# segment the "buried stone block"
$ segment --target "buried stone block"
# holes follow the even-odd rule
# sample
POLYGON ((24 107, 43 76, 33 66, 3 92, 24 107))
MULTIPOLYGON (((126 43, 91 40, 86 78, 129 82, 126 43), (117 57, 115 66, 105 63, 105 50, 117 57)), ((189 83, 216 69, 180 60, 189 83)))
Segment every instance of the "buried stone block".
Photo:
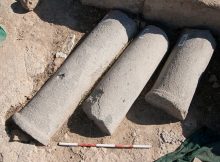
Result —
POLYGON ((206 68, 212 56, 213 52, 215 48, 215 41, 213 37, 209 31, 205 30, 186 30, 183 34, 171 53, 160 74, 158 78, 150 92, 145 97, 146 101, 157 107, 162 109, 173 116, 181 120, 185 119, 192 99, 196 89, 199 79, 206 68))
POLYGON ((13 119, 19 127, 41 143, 47 145, 53 134, 58 130, 74 111, 78 105, 91 89, 112 62, 118 57, 122 50, 127 44, 129 39, 136 33, 137 27, 134 21, 126 16, 125 14, 119 11, 111 11, 97 26, 66 60, 65 62, 53 77, 49 79, 49 80, 29 103, 18 113, 13 116, 13 119))
POLYGON ((177 29, 184 26, 191 27, 206 27, 212 30, 215 34, 220 35, 220 23, 219 19, 220 11, 220 0, 81 0, 82 4, 94 6, 101 8, 120 9, 128 11, 135 13, 141 14, 146 20, 151 21, 163 23, 173 28, 177 29))
POLYGON ((82 105, 84 111, 97 125, 102 131, 108 134, 112 134, 117 127, 124 118, 126 114, 143 89, 157 67, 164 56, 167 50, 168 46, 168 41, 166 35, 162 30, 157 27, 153 26, 148 26, 142 31, 136 39, 132 42, 98 84, 93 91, 86 101, 82 105))

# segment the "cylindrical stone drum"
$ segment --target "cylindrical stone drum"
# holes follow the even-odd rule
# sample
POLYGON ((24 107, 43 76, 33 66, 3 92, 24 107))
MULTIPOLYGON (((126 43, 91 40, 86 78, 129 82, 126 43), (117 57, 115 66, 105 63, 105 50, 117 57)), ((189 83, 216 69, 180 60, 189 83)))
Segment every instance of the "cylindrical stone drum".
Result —
POLYGON ((137 30, 137 27, 135 22, 120 11, 113 11, 108 14, 88 36, 68 58, 58 71, 42 88, 36 95, 26 106, 21 112, 17 113, 13 116, 15 123, 34 138, 43 144, 47 145, 53 134, 58 130, 74 111, 78 105, 91 89, 99 78, 120 54, 121 52, 126 46, 130 38, 134 36, 137 30))
POLYGON ((188 110, 196 89, 198 82, 202 74, 205 70, 212 56, 213 52, 215 48, 215 41, 213 37, 209 31, 205 30, 186 30, 183 34, 178 42, 172 51, 161 72, 155 84, 149 93, 145 96, 146 101, 157 107, 162 109, 173 116, 181 120, 182 120, 186 117, 188 110))
POLYGON ((166 34, 159 28, 154 26, 147 26, 139 35, 128 47, 112 67, 106 74, 98 84, 88 98, 83 104, 83 109, 86 114, 93 120, 102 131, 108 134, 112 134, 124 118, 131 107, 141 92, 156 69, 164 56, 168 48, 168 42, 166 34))

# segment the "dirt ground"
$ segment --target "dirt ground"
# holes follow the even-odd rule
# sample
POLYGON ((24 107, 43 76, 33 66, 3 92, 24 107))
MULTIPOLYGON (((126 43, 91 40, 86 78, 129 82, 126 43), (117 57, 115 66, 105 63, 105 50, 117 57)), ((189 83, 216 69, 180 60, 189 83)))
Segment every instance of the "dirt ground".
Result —
MULTIPOLYGON (((175 150, 181 143, 188 136, 194 131, 204 125, 219 131, 220 125, 219 117, 220 113, 219 107, 220 105, 220 62, 219 47, 217 48, 208 68, 202 77, 192 103, 190 107, 190 111, 185 121, 180 122, 163 112, 151 106, 144 101, 144 96, 153 84, 162 65, 158 68, 157 72, 152 78, 145 88, 128 113, 126 117, 117 130, 112 136, 104 136, 95 125, 88 119, 79 106, 69 120, 64 124, 62 128, 53 138, 50 145, 46 147, 41 145, 36 141, 21 131, 10 119, 11 115, 23 107, 34 95, 38 90, 63 62, 65 58, 57 58, 56 53, 62 50, 64 43, 69 35, 76 34, 76 44, 85 34, 89 33, 105 14, 106 11, 80 5, 79 0, 43 0, 33 12, 25 12, 17 1, 14 0, 0 1, 0 22, 5 28, 8 34, 7 39, 4 43, 0 44, 0 144, 0 162, 36 162, 58 162, 62 161, 67 162, 72 161, 77 162, 98 161, 121 161, 125 162, 132 161, 139 161, 152 162, 167 153, 175 150), (56 146, 59 141, 67 142, 104 143, 137 144, 150 144, 154 147, 148 150, 135 150, 84 148, 67 148, 56 146)), ((170 30, 166 26, 161 26, 167 33, 171 42, 170 47, 173 46, 181 30, 170 30)), ((142 21, 140 28, 145 24, 142 21)), ((139 17, 134 15, 134 19, 139 17)))

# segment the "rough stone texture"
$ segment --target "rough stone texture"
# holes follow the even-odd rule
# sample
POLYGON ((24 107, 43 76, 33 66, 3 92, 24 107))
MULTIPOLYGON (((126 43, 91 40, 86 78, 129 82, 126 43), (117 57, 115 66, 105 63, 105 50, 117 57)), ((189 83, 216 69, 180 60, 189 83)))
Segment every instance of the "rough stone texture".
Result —
POLYGON ((51 137, 63 124, 74 111, 80 102, 108 67, 119 55, 121 51, 126 45, 128 41, 136 32, 137 27, 134 21, 126 16, 125 14, 119 11, 111 11, 105 18, 89 35, 82 43, 68 58, 62 66, 57 72, 28 104, 20 113, 16 113, 13 117, 14 121, 25 131, 33 137, 43 144, 47 145, 51 137))
POLYGON ((153 26, 147 26, 139 35, 129 46, 123 53, 122 55, 111 68, 97 86, 89 97, 85 102, 83 108, 86 113, 100 128, 104 132, 108 134, 112 134, 124 118, 128 111, 143 89, 157 67, 165 54, 168 48, 168 42, 166 34, 162 30, 157 27, 153 26))
POLYGON ((150 92, 146 96, 146 101, 166 111, 166 112, 179 119, 185 119, 192 99, 196 89, 199 79, 206 68, 212 56, 213 52, 215 48, 215 41, 213 37, 209 31, 205 30, 186 30, 183 34, 178 42, 174 48, 162 70, 156 82, 150 92))
POLYGON ((137 13, 141 12, 142 11, 143 3, 144 5, 144 0, 81 0, 81 1, 83 4, 95 6, 103 8, 114 8, 123 9, 137 13))
MULTIPOLYGON (((189 0, 168 0, 170 1, 162 0, 145 0, 145 2, 143 10, 143 14, 145 18, 150 20, 163 22, 169 25, 176 27, 207 27, 211 29, 216 32, 216 33, 220 31, 220 23, 218 18, 220 14, 220 7, 216 9, 211 6, 205 4, 201 4, 201 2, 189 0)), ((208 1, 204 1, 202 2, 206 2, 208 1)))
POLYGON ((196 0, 200 3, 214 8, 218 8, 216 9, 220 8, 220 1, 218 0, 196 0))
POLYGON ((220 35, 220 23, 219 19, 220 13, 220 2, 217 0, 143 0, 145 1, 131 0, 116 1, 108 0, 81 0, 83 4, 91 5, 103 8, 118 8, 125 9, 132 12, 137 13, 142 13, 146 20, 158 21, 166 23, 166 24, 175 28, 184 27, 207 27, 211 29, 215 32, 220 35), (135 7, 139 5, 141 7, 135 7))
POLYGON ((34 10, 34 8, 38 5, 39 1, 40 0, 19 0, 23 7, 28 10, 30 11, 34 10))

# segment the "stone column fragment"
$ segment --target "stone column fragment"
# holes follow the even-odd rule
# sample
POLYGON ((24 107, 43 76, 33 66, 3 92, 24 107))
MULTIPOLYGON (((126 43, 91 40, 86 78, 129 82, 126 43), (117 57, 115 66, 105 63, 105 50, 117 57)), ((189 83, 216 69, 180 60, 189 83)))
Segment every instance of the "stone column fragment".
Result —
POLYGON ((177 118, 181 120, 185 119, 191 102, 195 92, 199 79, 206 68, 212 56, 213 52, 215 48, 215 41, 213 37, 209 31, 205 30, 186 30, 183 34, 178 42, 172 51, 157 80, 155 84, 151 90, 146 96, 146 101, 164 110, 168 113, 177 118))
POLYGON ((162 30, 157 27, 153 26, 147 26, 139 35, 128 47, 112 67, 106 74, 98 84, 83 105, 83 109, 86 114, 93 120, 102 131, 108 134, 112 134, 124 118, 132 105, 139 95, 154 72, 167 51, 168 46, 168 42, 166 34, 162 30))
POLYGON ((120 11, 111 11, 97 26, 66 60, 65 62, 53 77, 49 79, 49 80, 29 103, 18 113, 13 116, 15 123, 34 138, 46 146, 50 139, 69 117, 74 111, 79 104, 106 70, 120 54, 123 49, 127 44, 130 38, 136 34, 137 27, 135 22, 120 11))

